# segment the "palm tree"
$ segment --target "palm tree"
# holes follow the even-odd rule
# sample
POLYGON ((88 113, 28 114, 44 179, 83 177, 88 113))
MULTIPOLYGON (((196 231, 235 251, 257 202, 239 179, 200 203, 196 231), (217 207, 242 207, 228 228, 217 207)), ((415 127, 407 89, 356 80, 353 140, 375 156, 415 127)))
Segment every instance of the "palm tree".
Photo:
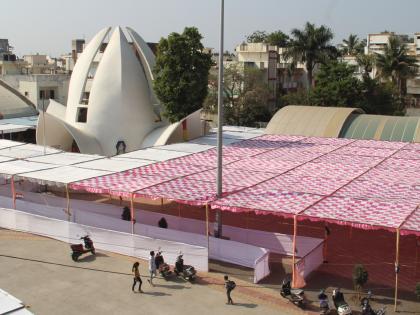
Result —
POLYGON ((359 40, 358 36, 354 34, 350 34, 348 38, 347 39, 343 39, 343 50, 344 54, 349 55, 355 55, 356 51, 356 48, 359 44, 359 40))
POLYGON ((333 37, 333 34, 329 28, 325 26, 316 27, 314 24, 307 22, 303 30, 295 29, 291 31, 292 38, 288 48, 285 53, 285 59, 291 58, 293 63, 297 64, 298 62, 306 63, 307 77, 310 88, 313 84, 313 71, 316 65, 320 63, 324 63, 331 58, 331 56, 337 53, 336 48, 329 44, 333 37))
POLYGON ((369 54, 357 54, 356 56, 356 60, 360 68, 361 67, 363 71, 363 77, 366 79, 369 75, 369 74, 372 70, 375 63, 375 55, 369 54))
POLYGON ((388 44, 385 47, 383 54, 376 53, 376 64, 379 76, 384 79, 391 79, 398 89, 400 96, 404 96, 406 93, 406 80, 415 76, 418 71, 418 67, 416 58, 408 54, 408 49, 405 43, 404 43, 396 36, 390 36, 388 44))

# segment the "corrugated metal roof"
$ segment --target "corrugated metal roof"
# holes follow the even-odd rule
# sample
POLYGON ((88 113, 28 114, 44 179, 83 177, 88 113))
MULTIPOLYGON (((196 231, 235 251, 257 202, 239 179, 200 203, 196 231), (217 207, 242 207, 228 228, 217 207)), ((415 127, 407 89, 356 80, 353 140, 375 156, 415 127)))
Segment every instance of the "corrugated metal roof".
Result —
POLYGON ((343 138, 360 139, 370 139, 388 141, 420 142, 420 117, 380 116, 382 115, 364 115, 352 114, 343 126, 339 136, 343 138))

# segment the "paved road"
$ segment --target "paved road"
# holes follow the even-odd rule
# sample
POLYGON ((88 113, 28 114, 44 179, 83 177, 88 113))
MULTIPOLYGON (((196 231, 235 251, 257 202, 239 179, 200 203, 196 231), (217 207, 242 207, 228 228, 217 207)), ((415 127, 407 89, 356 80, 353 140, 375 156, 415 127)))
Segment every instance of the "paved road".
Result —
MULTIPOLYGON (((130 274, 132 262, 131 258, 110 253, 101 252, 94 258, 88 257, 75 264, 70 258, 68 244, 45 238, 4 230, 0 230, 0 287, 25 302, 35 314, 147 314, 201 314, 227 314, 231 315, 240 314, 288 314, 284 311, 270 306, 258 305, 254 302, 248 301, 243 297, 233 297, 237 305, 233 306, 225 305, 225 294, 220 286, 197 284, 192 285, 183 281, 167 282, 161 279, 156 279, 156 287, 151 287, 143 276, 143 286, 145 293, 141 294, 131 292, 132 277, 130 274), (21 259, 6 257, 13 256, 21 259)), ((146 274, 146 263, 142 261, 141 268, 142 275, 146 274)))

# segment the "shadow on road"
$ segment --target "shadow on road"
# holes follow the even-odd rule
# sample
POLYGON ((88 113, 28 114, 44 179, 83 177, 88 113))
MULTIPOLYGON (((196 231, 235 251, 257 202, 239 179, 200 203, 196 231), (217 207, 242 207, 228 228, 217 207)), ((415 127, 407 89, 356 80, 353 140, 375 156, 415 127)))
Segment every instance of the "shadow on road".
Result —
POLYGON ((232 305, 235 306, 243 307, 247 308, 255 308, 259 305, 251 303, 236 303, 232 305))
POLYGON ((140 294, 145 295, 146 295, 157 296, 155 297, 160 296, 170 296, 172 295, 167 293, 161 292, 144 292, 140 294))

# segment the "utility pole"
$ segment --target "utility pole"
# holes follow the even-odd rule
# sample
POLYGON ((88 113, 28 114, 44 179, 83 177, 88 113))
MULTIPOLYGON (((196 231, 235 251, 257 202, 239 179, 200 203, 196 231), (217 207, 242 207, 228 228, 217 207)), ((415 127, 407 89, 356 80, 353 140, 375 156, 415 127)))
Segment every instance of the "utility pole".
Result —
MULTIPOLYGON (((218 78, 218 121, 217 144, 217 198, 221 198, 223 190, 222 185, 222 151, 223 139, 222 135, 223 131, 223 70, 224 38, 224 0, 221 0, 220 15, 220 38, 218 78)), ((217 229, 215 229, 215 237, 222 237, 222 225, 221 210, 217 210, 216 215, 216 219, 217 229)))
POLYGON ((43 121, 43 154, 46 155, 46 139, 45 134, 46 136, 45 124, 46 126, 45 119, 45 89, 43 93, 41 93, 42 99, 42 103, 43 121))

